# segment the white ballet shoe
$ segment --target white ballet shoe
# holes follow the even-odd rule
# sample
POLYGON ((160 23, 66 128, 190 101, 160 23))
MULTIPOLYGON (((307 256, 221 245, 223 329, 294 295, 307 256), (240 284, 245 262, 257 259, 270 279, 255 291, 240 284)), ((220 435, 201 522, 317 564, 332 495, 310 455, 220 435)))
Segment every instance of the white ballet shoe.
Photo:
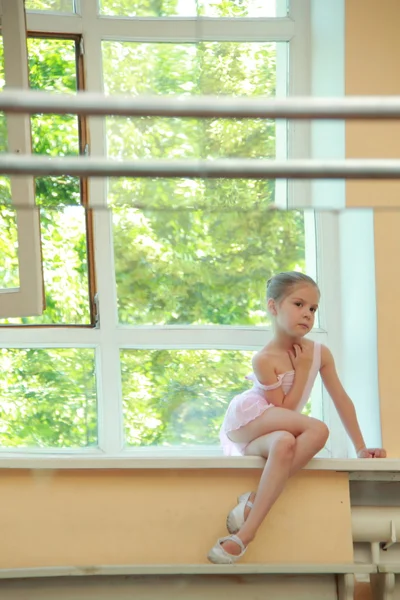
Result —
MULTIPOLYGON (((250 497, 253 492, 251 491, 249 492, 247 492, 239 496, 238 497, 237 499, 238 503, 244 502, 248 502, 250 497)), ((251 502, 250 504, 252 504, 251 502)))
POLYGON ((215 564, 233 564, 243 556, 246 552, 246 548, 243 543, 241 539, 235 535, 231 535, 219 539, 214 546, 209 552, 207 556, 209 561, 215 564), (232 541, 238 544, 241 550, 240 554, 236 555, 229 554, 222 546, 222 542, 223 543, 227 541, 232 541))
POLYGON ((243 525, 245 521, 244 513, 246 506, 253 509, 253 503, 248 500, 253 492, 248 492, 238 497, 238 503, 236 507, 228 514, 226 524, 228 530, 230 534, 236 534, 240 529, 243 525))

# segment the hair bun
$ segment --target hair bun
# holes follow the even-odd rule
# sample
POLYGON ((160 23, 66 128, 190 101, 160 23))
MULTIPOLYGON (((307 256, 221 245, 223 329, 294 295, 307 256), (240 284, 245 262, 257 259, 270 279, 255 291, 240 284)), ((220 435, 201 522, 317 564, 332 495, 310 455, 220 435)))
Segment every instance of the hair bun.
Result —
POLYGON ((318 289, 316 282, 310 277, 302 272, 294 271, 289 271, 285 272, 279 272, 267 280, 267 300, 272 299, 277 301, 289 294, 293 286, 300 284, 312 284, 318 289))

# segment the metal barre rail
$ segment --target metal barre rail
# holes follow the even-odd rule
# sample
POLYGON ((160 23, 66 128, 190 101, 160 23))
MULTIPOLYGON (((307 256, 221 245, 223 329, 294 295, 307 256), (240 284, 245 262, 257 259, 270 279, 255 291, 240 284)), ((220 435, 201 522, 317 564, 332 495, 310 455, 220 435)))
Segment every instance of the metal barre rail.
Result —
POLYGON ((358 96, 338 98, 293 97, 280 99, 264 97, 248 98, 244 97, 206 96, 191 97, 187 96, 107 96, 100 93, 82 92, 72 95, 14 89, 9 88, 0 93, 0 111, 11 113, 38 113, 57 114, 61 113, 100 116, 108 115, 129 116, 159 116, 170 117, 231 118, 346 119, 387 119, 400 118, 400 96, 358 96))
POLYGON ((101 177, 147 177, 182 178, 277 179, 400 179, 400 159, 372 159, 326 160, 294 160, 234 159, 199 160, 145 160, 121 161, 99 157, 84 157, 48 158, 47 156, 31 155, 0 154, 0 174, 9 175, 25 175, 48 176, 61 175, 101 177))

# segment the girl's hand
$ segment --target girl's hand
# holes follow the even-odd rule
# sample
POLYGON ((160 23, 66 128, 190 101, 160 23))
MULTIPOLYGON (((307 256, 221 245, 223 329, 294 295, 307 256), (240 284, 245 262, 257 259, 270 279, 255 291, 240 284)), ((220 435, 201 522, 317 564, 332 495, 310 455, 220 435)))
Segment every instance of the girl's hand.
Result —
POLYGON ((360 458, 386 458, 386 452, 384 449, 378 448, 366 448, 359 450, 357 453, 357 457, 360 458))
POLYGON ((307 346, 303 347, 298 344, 293 344, 293 350, 288 351, 289 357, 291 361, 294 370, 296 371, 303 370, 308 372, 311 367, 313 360, 314 353, 314 349, 312 345, 307 346))

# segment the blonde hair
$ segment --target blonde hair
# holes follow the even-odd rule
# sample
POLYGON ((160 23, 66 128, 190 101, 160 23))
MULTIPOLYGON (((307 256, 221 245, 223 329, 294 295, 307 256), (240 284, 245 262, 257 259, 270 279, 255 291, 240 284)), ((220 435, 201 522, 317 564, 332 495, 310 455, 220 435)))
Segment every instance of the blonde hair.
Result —
POLYGON ((312 278, 305 274, 293 271, 279 273, 270 278, 267 283, 267 288, 266 292, 267 300, 272 299, 276 301, 280 301, 290 294, 292 288, 300 284, 306 284, 313 285, 320 292, 317 284, 312 278))

